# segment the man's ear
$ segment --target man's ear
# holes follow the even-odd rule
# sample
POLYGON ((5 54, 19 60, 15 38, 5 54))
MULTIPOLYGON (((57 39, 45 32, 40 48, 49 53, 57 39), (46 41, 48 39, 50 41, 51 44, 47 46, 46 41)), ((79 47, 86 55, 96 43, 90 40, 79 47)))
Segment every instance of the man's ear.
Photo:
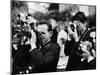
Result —
POLYGON ((50 31, 50 38, 53 34, 53 31, 50 31))

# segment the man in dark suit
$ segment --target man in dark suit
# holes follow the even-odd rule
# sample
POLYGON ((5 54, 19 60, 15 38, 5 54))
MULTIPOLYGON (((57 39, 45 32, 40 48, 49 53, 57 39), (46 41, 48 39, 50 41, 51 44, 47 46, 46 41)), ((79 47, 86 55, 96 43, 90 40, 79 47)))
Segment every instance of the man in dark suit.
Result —
POLYGON ((23 43, 25 44, 21 46, 20 47, 20 48, 14 57, 13 64, 13 74, 17 74, 22 73, 20 74, 30 73, 34 73, 49 72, 56 72, 56 69, 59 58, 60 48, 58 44, 53 42, 52 42, 51 38, 53 33, 52 32, 52 28, 51 24, 46 21, 41 21, 37 23, 37 30, 35 30, 35 31, 31 29, 30 32, 31 36, 30 34, 31 38, 27 38, 27 41, 23 43), (38 44, 40 46, 37 46, 37 42, 38 44))
MULTIPOLYGON (((40 46, 39 50, 38 48, 37 50, 36 44, 34 40, 32 42, 32 39, 30 40, 31 48, 29 52, 31 56, 31 59, 32 71, 30 72, 34 73, 49 72, 56 72, 56 69, 59 57, 60 49, 60 48, 57 43, 53 43, 51 39, 52 35, 52 28, 51 24, 45 21, 40 21, 42 22, 38 22, 37 25, 37 30, 38 38, 40 46)), ((34 38, 34 34, 32 37, 34 38)), ((32 32, 31 32, 31 33, 35 34, 32 32)))
MULTIPOLYGON (((96 51, 95 47, 96 43, 95 44, 95 39, 94 37, 96 36, 95 32, 96 32, 95 28, 88 28, 88 25, 87 18, 84 13, 85 12, 77 12, 75 16, 74 15, 72 19, 73 25, 77 26, 74 28, 72 29, 69 25, 68 29, 69 35, 72 36, 73 40, 74 39, 75 44, 69 48, 71 51, 69 55, 69 59, 68 64, 66 68, 66 71, 80 70, 95 69, 96 69, 96 51), (74 31, 72 30, 74 29, 74 31)), ((72 42, 71 44, 73 44, 72 42)))

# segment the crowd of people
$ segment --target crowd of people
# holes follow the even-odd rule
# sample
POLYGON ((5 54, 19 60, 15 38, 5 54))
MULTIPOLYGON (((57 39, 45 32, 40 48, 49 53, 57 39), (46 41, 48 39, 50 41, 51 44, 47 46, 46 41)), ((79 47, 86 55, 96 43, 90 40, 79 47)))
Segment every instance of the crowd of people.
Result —
POLYGON ((13 17, 11 22, 12 32, 12 74, 22 74, 33 73, 52 72, 56 72, 57 70, 57 66, 59 59, 60 56, 69 56, 68 64, 67 65, 65 71, 81 70, 96 69, 96 25, 91 26, 89 22, 89 18, 81 11, 79 11, 74 15, 72 16, 69 11, 59 12, 57 9, 59 8, 55 8, 53 9, 49 8, 49 12, 51 12, 47 14, 43 14, 37 11, 35 15, 33 15, 25 11, 23 12, 19 12, 19 13, 14 19, 13 17))

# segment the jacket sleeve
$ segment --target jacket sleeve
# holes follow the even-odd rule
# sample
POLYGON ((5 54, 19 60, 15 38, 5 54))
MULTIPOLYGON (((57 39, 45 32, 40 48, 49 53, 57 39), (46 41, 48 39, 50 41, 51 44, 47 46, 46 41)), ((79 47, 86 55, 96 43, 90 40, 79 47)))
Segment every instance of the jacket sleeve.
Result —
POLYGON ((30 52, 31 56, 31 59, 36 61, 38 64, 42 65, 47 64, 54 61, 55 60, 59 58, 60 48, 59 46, 55 45, 50 45, 47 52, 44 54, 40 49, 40 51, 36 49, 35 49, 30 52))

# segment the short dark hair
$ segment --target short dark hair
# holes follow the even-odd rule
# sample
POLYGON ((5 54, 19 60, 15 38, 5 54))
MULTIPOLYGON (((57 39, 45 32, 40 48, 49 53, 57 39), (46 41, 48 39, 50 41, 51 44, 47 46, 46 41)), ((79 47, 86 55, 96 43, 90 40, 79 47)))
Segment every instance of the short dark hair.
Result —
POLYGON ((84 12, 83 12, 80 11, 76 13, 75 16, 72 17, 72 21, 77 20, 83 23, 85 23, 87 21, 87 17, 85 16, 84 12))
POLYGON ((57 3, 51 3, 48 9, 49 10, 58 10, 59 8, 59 4, 57 3))
POLYGON ((48 31, 52 31, 52 26, 49 21, 47 21, 43 20, 38 22, 37 21, 36 26, 46 24, 48 27, 48 31))

